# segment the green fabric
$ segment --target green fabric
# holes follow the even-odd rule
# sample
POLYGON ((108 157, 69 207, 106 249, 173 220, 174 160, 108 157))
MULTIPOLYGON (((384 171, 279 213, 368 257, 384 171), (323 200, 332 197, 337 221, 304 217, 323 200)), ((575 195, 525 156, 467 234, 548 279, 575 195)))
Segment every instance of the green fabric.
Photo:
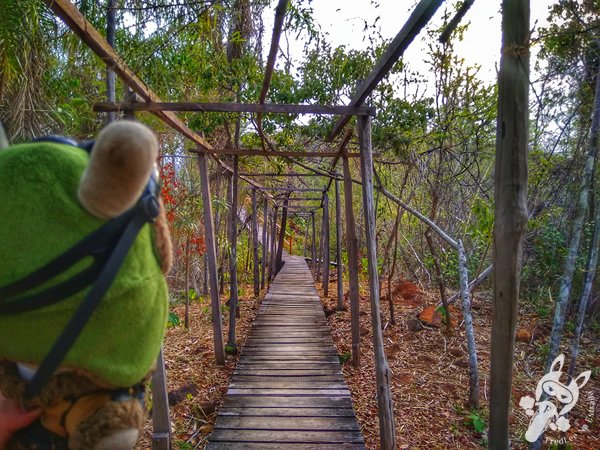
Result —
MULTIPOLYGON (((30 143, 11 147, 0 151, 0 285, 6 285, 34 271, 59 255, 104 223, 83 210, 76 197, 79 180, 88 161, 88 153, 75 147, 50 143, 30 143)), ((147 374, 156 359, 162 340, 167 317, 168 301, 167 287, 154 252, 150 225, 146 225, 140 233, 111 287, 65 360, 62 365, 88 370, 112 386, 123 387, 135 384, 147 374)), ((20 314, 0 316, 0 357, 14 361, 39 364, 85 295, 87 290, 49 307, 20 314)), ((89 263, 88 260, 55 280, 59 283, 89 263)))

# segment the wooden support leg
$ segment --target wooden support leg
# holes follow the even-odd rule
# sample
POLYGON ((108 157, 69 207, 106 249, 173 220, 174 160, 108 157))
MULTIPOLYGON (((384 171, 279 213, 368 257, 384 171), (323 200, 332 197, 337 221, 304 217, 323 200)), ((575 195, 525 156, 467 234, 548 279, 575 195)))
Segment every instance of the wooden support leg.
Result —
POLYGON ((396 448, 395 428, 393 412, 393 404, 390 387, 390 373, 384 351, 380 314, 380 299, 376 241, 375 216, 375 209, 373 193, 373 166, 371 140, 371 127, 370 118, 358 117, 358 128, 361 154, 361 165, 362 185, 366 238, 371 306, 371 316, 376 377, 381 448, 387 450, 396 448))
POLYGON ((171 423, 169 415, 169 409, 164 361, 162 347, 157 360, 157 366, 151 380, 152 396, 152 420, 153 424, 152 445, 153 450, 171 450, 171 423))
POLYGON ((222 326, 220 304, 218 285, 218 275, 214 228, 209 179, 205 153, 198 153, 197 160, 200 172, 205 234, 206 248, 209 271, 209 289, 211 297, 212 320, 214 336, 215 358, 218 365, 225 365, 225 356, 222 331, 222 326))
POLYGON ((356 230, 353 206, 352 181, 348 158, 344 155, 343 159, 344 181, 345 212, 347 229, 346 232, 346 243, 348 254, 349 297, 351 316, 352 346, 352 353, 353 363, 357 368, 360 363, 360 328, 359 315, 360 311, 359 294, 358 265, 358 239, 356 234, 356 230))
POLYGON ((233 172, 231 180, 230 216, 229 227, 230 259, 230 278, 229 325, 227 346, 235 350, 237 348, 236 341, 236 319, 239 315, 238 300, 237 260, 237 220, 238 198, 238 156, 234 156, 233 165, 233 172))
POLYGON ((261 289, 264 289, 265 285, 266 269, 266 263, 268 255, 268 232, 267 234, 268 226, 268 201, 266 197, 264 200, 263 216, 262 235, 262 247, 261 270, 261 289))
POLYGON ((283 260, 282 262, 283 254, 287 217, 288 210, 287 208, 289 201, 289 193, 284 200, 283 204, 282 213, 281 226, 278 245, 277 252, 277 256, 275 268, 275 274, 279 272, 283 265, 283 260))
POLYGON ((257 297, 260 293, 260 284, 259 261, 258 236, 258 214, 257 207, 256 190, 254 187, 252 190, 252 238, 253 260, 253 274, 254 296, 257 297))
POLYGON ((277 226, 278 208, 276 205, 275 207, 272 219, 271 247, 270 254, 271 252, 271 257, 269 267, 269 280, 272 280, 274 278, 276 271, 275 269, 276 265, 276 260, 277 252, 276 248, 277 240, 277 226))
POLYGON ((312 259, 311 263, 313 274, 316 278, 317 268, 316 243, 316 232, 315 217, 315 213, 311 212, 312 233, 311 248, 311 259, 312 259))
POLYGON ((324 192, 323 207, 323 270, 323 290, 325 298, 329 296, 330 261, 330 238, 329 215, 329 197, 327 192, 324 192))
POLYGON ((337 274, 337 288, 338 306, 338 310, 344 310, 345 308, 344 304, 343 277, 343 269, 341 256, 342 252, 341 237, 342 233, 341 216, 341 199, 339 185, 339 180, 335 180, 336 209, 336 252, 337 274))

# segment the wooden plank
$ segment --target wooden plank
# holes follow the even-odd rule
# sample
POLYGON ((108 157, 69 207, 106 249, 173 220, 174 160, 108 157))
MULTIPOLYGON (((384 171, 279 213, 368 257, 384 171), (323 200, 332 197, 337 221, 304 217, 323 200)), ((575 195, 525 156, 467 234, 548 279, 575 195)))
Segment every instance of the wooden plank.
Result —
MULTIPOLYGON (((250 443, 235 442, 235 449, 245 450, 243 449, 268 450, 280 449, 301 450, 331 450, 331 444, 321 444, 317 443, 305 444, 295 442, 293 443, 258 443, 254 442, 250 443)), ((214 443, 208 443, 205 449, 208 450, 232 450, 232 442, 216 442, 214 443)), ((354 444, 346 443, 336 445, 336 448, 350 450, 364 450, 365 448, 364 444, 354 444)))
MULTIPOLYGON (((349 105, 354 106, 362 105, 365 100, 373 91, 381 80, 388 74, 391 69, 420 31, 429 21, 444 1, 445 0, 421 0, 403 27, 388 47, 385 52, 352 98, 349 105)), ((333 140, 348 122, 350 117, 341 117, 336 123, 328 139, 329 141, 333 140)))
MULTIPOLYGON (((239 176, 254 177, 283 177, 288 178, 303 177, 327 177, 327 175, 320 174, 314 173, 295 173, 297 172, 289 173, 262 173, 242 172, 239 176)), ((336 173, 332 173, 333 176, 340 176, 336 173)))
POLYGON ((218 429, 235 429, 242 430, 246 429, 263 430, 312 430, 353 431, 359 431, 358 424, 354 418, 344 417, 303 417, 281 418, 275 421, 268 417, 255 417, 243 418, 231 416, 222 418, 219 422, 218 429))
POLYGON ((272 397, 299 397, 328 397, 332 396, 341 397, 349 397, 350 395, 348 388, 334 389, 320 389, 316 388, 310 389, 276 388, 272 388, 268 389, 264 388, 241 388, 231 388, 227 391, 227 395, 234 396, 272 397))
POLYGON ((350 398, 344 396, 342 397, 316 398, 286 397, 265 398, 259 397, 244 397, 226 398, 224 406, 228 408, 250 407, 255 408, 260 407, 264 407, 274 408, 278 407, 291 408, 313 408, 317 409, 322 407, 327 408, 351 408, 352 406, 350 398))
POLYGON ((312 381, 309 385, 305 386, 285 380, 279 381, 263 381, 259 380, 249 381, 250 380, 242 381, 237 381, 233 380, 228 387, 231 389, 261 389, 268 391, 282 389, 288 389, 296 391, 303 391, 317 389, 340 389, 348 391, 348 389, 344 381, 341 380, 337 382, 325 381, 321 382, 317 381, 312 381))
POLYGON ((350 408, 319 408, 307 407, 303 408, 299 407, 295 408, 277 407, 260 408, 246 407, 237 408, 223 406, 219 412, 221 416, 236 416, 241 415, 250 417, 255 416, 266 416, 274 418, 279 417, 355 417, 354 410, 350 408))
POLYGON ((284 443, 294 442, 305 443, 340 444, 349 443, 363 443, 362 435, 357 431, 347 431, 315 430, 305 431, 287 430, 283 432, 280 430, 273 431, 269 430, 239 430, 215 429, 211 435, 211 442, 233 442, 284 443))
POLYGON ((291 104, 267 104, 219 103, 177 102, 166 102, 156 101, 141 95, 147 101, 143 102, 132 101, 119 103, 109 102, 98 102, 93 105, 93 112, 105 112, 131 110, 157 113, 176 112, 210 112, 233 113, 270 113, 293 114, 318 114, 322 115, 375 116, 376 110, 372 107, 360 106, 356 107, 340 105, 313 105, 291 104))

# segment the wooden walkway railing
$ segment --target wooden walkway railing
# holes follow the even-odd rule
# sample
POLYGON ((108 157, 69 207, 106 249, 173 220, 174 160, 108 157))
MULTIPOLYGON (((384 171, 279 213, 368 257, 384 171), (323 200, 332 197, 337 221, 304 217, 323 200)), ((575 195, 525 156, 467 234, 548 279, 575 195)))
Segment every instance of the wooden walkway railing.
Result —
POLYGON ((286 256, 284 266, 273 282, 261 306, 251 334, 247 341, 206 449, 277 448, 300 449, 327 448, 344 448, 365 449, 364 442, 353 410, 349 391, 342 377, 338 358, 311 273, 302 257, 286 256))

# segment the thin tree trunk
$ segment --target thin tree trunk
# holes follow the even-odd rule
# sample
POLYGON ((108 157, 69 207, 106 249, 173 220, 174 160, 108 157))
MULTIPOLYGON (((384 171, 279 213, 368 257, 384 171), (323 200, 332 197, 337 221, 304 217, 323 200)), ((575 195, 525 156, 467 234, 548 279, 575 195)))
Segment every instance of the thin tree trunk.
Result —
POLYGON ((380 297, 377 263, 377 252, 375 214, 373 194, 373 168, 371 138, 371 125, 369 117, 362 116, 358 118, 358 125, 360 147, 361 171, 363 183, 363 202, 365 214, 365 229, 368 261, 369 281, 371 301, 371 316, 375 365, 381 448, 385 450, 396 448, 396 443, 393 404, 390 386, 390 371, 385 357, 381 325, 379 297, 380 297))
POLYGON ((600 205, 596 203, 595 208, 596 212, 594 230, 592 242, 590 247, 583 292, 579 304, 577 322, 575 333, 572 344, 571 359, 568 373, 572 380, 574 376, 579 348, 579 344, 584 325, 584 321, 596 271, 599 248, 600 236, 600 205))
POLYGON ((459 240, 458 254, 459 262, 459 276, 461 288, 461 293, 463 304, 463 313, 467 338, 467 344, 469 363, 469 405, 473 408, 479 408, 479 380, 476 345, 471 307, 471 303, 468 288, 468 283, 467 260, 462 241, 459 240))
POLYGON ((231 189, 231 195, 229 199, 230 205, 229 237, 230 251, 230 278, 229 323, 227 347, 233 351, 237 351, 236 334, 236 318, 239 317, 238 296, 237 261, 237 225, 238 193, 238 156, 233 156, 233 171, 230 182, 231 189))
POLYGON ((490 424, 488 436, 490 449, 509 449, 509 420, 515 335, 522 255, 522 243, 527 221, 527 160, 529 105, 528 101, 529 83, 529 21, 530 11, 529 0, 516 1, 502 0, 502 25, 503 37, 498 86, 498 103, 495 176, 494 268, 494 291, 491 348, 490 387, 490 424))
POLYGON ((546 362, 546 373, 550 368, 552 363, 558 354, 563 331, 566 313, 572 285, 572 281, 578 255, 584 220, 587 212, 589 192, 591 187, 594 165, 598 150, 598 137, 600 129, 600 74, 596 73, 595 96, 588 154, 582 178, 576 216, 573 225, 569 252, 564 265, 555 312, 548 356, 546 362))

